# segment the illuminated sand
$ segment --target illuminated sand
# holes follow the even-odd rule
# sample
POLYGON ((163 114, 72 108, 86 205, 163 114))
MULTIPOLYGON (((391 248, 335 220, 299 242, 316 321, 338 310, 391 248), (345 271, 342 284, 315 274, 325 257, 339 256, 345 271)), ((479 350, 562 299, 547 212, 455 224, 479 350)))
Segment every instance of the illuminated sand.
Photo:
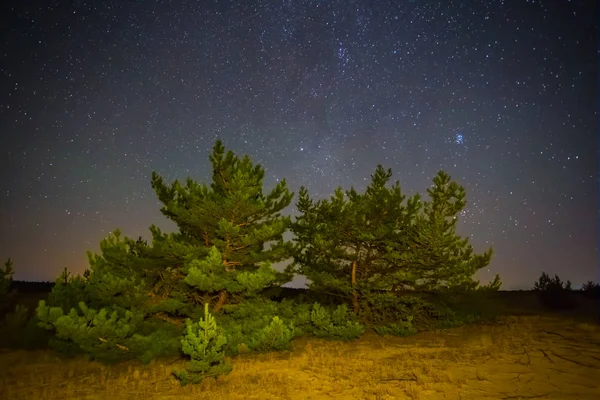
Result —
POLYGON ((49 352, 13 352, 0 354, 0 368, 5 371, 0 380, 0 399, 242 399, 369 399, 587 399, 600 398, 600 327, 593 323, 585 323, 558 317, 509 317, 496 324, 464 327, 444 331, 428 332, 406 338, 382 337, 369 333, 355 342, 345 343, 306 338, 295 341, 292 352, 240 356, 232 360, 234 371, 227 376, 182 388, 170 374, 174 367, 183 366, 183 362, 158 361, 148 366, 130 363, 109 367, 79 359, 66 361, 57 358, 49 352))

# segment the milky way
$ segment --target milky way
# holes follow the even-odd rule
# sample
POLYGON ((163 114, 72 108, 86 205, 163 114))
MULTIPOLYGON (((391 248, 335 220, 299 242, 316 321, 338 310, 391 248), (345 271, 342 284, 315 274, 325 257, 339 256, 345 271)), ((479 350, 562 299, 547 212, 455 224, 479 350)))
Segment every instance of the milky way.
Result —
POLYGON ((14 259, 16 279, 54 280, 63 267, 81 273, 87 266, 86 250, 98 251, 100 240, 117 227, 130 237, 148 236, 151 223, 170 231, 175 226, 159 213, 160 204, 149 183, 153 169, 169 181, 189 177, 207 183, 211 173, 208 156, 216 138, 240 155, 247 154, 266 169, 265 190, 284 177, 294 192, 303 184, 316 199, 331 195, 336 187, 364 189, 378 163, 392 169, 405 194, 424 193, 436 172, 442 168, 466 188, 468 205, 460 217, 460 233, 469 236, 477 252, 494 247, 493 262, 477 276, 486 281, 499 272, 507 289, 531 287, 542 270, 572 280, 575 287, 588 280, 597 280, 598 144, 597 139, 598 35, 596 2, 570 1, 235 1, 178 1, 21 2, 3 12, 0 57, 0 190, 0 257, 14 259))

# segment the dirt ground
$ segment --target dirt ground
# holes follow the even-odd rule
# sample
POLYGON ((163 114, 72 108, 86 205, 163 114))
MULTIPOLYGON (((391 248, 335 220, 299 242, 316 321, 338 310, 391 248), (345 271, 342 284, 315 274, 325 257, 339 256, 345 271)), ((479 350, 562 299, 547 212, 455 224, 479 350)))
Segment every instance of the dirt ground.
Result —
POLYGON ((600 399, 600 327, 597 322, 584 322, 563 317, 535 316, 505 317, 500 323, 421 333, 408 338, 384 337, 369 333, 356 341, 347 343, 305 338, 294 341, 293 351, 260 355, 243 355, 230 360, 234 368, 229 375, 181 388, 171 374, 172 368, 183 367, 183 362, 157 361, 148 366, 130 363, 109 367, 79 359, 64 361, 47 351, 29 352, 7 352, 0 354, 0 398, 5 399, 215 399, 526 399, 600 399))

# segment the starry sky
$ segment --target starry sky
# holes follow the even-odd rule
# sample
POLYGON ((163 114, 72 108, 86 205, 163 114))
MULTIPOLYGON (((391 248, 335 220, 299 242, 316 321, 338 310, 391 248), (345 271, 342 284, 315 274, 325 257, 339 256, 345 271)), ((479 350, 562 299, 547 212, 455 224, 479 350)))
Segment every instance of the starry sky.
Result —
MULTIPOLYGON (((159 213, 160 204, 149 183, 153 169, 169 181, 189 177, 208 184, 211 172, 208 156, 217 137, 239 155, 247 154, 266 169, 265 192, 284 177, 295 194, 303 184, 316 199, 329 197, 336 187, 364 189, 378 163, 391 169, 406 194, 424 193, 437 171, 443 169, 466 188, 468 205, 461 214, 459 230, 479 252, 493 246, 493 262, 476 276, 486 282, 499 272, 507 290, 530 288, 543 270, 571 280, 575 288, 587 280, 598 281, 598 49, 597 1, 581 1, 275 0, 201 1, 31 1, 3 3, 0 19, 0 259, 12 258, 18 280, 54 280, 64 267, 79 274, 88 268, 86 250, 98 251, 100 240, 119 227, 127 236, 148 238, 151 223, 171 232, 176 226, 159 213)), ((301 276, 292 284, 302 287, 301 276)))

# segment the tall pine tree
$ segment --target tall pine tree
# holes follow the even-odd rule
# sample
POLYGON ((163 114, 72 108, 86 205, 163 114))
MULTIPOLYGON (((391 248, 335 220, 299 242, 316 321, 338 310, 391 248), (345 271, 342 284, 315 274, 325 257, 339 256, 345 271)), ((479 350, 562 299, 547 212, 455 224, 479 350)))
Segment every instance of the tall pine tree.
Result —
POLYGON ((90 268, 83 278, 69 279, 57 287, 50 304, 40 303, 37 313, 43 327, 56 331, 59 345, 65 348, 74 345, 95 357, 104 357, 110 349, 110 361, 135 356, 148 360, 156 355, 171 351, 181 332, 185 318, 199 319, 203 314, 204 303, 211 304, 213 313, 218 313, 225 304, 255 295, 266 288, 288 282, 292 275, 275 271, 271 264, 290 257, 291 245, 283 241, 283 233, 288 229, 290 219, 279 214, 291 201, 293 194, 287 189, 285 180, 281 181, 266 196, 262 190, 264 171, 260 165, 254 166, 247 156, 240 159, 231 151, 226 153, 222 143, 217 140, 210 158, 213 167, 212 184, 208 186, 188 179, 185 186, 176 180, 168 186, 157 173, 152 173, 152 185, 163 205, 161 212, 177 224, 178 231, 164 234, 156 225, 151 227, 152 243, 123 237, 118 229, 102 241, 100 254, 88 253, 90 268))
POLYGON ((351 299, 354 313, 358 313, 360 294, 383 289, 388 286, 388 280, 391 273, 390 264, 387 260, 388 241, 401 236, 414 219, 419 207, 419 196, 413 196, 403 205, 405 198, 397 181, 390 189, 385 186, 391 177, 391 170, 384 170, 380 164, 374 173, 370 184, 364 194, 360 194, 353 188, 345 193, 339 187, 331 198, 315 202, 311 200, 305 187, 301 187, 297 207, 301 214, 292 225, 292 230, 296 237, 296 242, 294 258, 297 272, 308 277, 310 289, 344 297, 351 299))
POLYGON ((160 238, 156 235, 155 240, 162 241, 161 245, 169 247, 173 241, 205 251, 208 258, 204 260, 194 259, 180 270, 185 276, 185 282, 196 289, 194 295, 204 298, 211 296, 212 313, 218 313, 232 295, 251 294, 273 285, 284 284, 292 278, 289 274, 275 272, 270 264, 290 258, 290 245, 283 240, 283 234, 290 225, 290 218, 281 215, 281 211, 290 204, 293 194, 288 190, 285 180, 281 180, 267 195, 263 194, 264 169, 259 165, 254 166, 248 156, 240 159, 231 150, 226 153, 222 141, 217 141, 210 157, 213 169, 211 186, 201 185, 188 178, 185 186, 176 181, 168 187, 157 173, 153 173, 152 185, 163 205, 161 212, 178 225, 178 235, 160 238))
POLYGON ((457 215, 465 205, 463 188, 451 181, 449 176, 443 172, 438 173, 428 193, 432 200, 424 203, 418 194, 406 200, 397 181, 391 188, 386 186, 392 175, 391 170, 385 170, 379 164, 364 194, 360 194, 353 188, 345 193, 339 187, 330 199, 313 202, 304 186, 300 191, 297 207, 301 214, 291 226, 295 236, 294 268, 309 279, 309 287, 313 290, 341 296, 350 299, 355 313, 359 312, 360 298, 376 292, 385 291, 389 292, 439 289, 441 286, 471 288, 478 284, 472 280, 473 273, 489 264, 492 250, 477 256, 466 240, 456 234, 457 215))
POLYGON ((492 254, 492 248, 481 254, 475 254, 468 238, 462 238, 456 231, 460 213, 466 205, 465 189, 454 181, 442 170, 433 179, 433 185, 426 190, 431 200, 423 202, 423 212, 418 215, 414 224, 408 229, 403 241, 392 241, 388 243, 390 249, 389 260, 397 272, 394 276, 395 289, 429 291, 445 288, 466 290, 475 288, 479 282, 472 279, 475 273, 489 264, 492 254))

